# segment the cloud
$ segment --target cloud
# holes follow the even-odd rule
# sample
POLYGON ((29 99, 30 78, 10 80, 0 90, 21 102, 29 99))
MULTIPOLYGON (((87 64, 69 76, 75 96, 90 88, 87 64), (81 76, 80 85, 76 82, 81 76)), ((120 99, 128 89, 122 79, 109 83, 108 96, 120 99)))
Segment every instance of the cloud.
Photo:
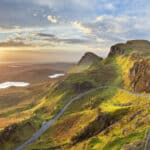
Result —
POLYGON ((59 40, 65 43, 72 44, 86 44, 91 41, 84 39, 61 39, 59 40))
POLYGON ((31 44, 27 44, 20 40, 9 39, 7 40, 1 41, 0 43, 0 47, 31 47, 32 45, 31 44))
POLYGON ((40 33, 36 33, 33 35, 40 37, 41 37, 41 42, 44 41, 50 42, 52 44, 56 44, 54 43, 59 44, 63 43, 66 44, 85 44, 89 42, 90 42, 90 41, 86 39, 72 38, 61 38, 56 36, 52 34, 40 33))
POLYGON ((82 45, 86 44, 91 43, 88 38, 84 38, 70 37, 71 36, 65 37, 67 36, 63 37, 54 35, 55 34, 45 33, 40 32, 38 33, 33 33, 33 39, 40 41, 39 43, 42 44, 43 42, 43 45, 48 46, 46 45, 51 45, 55 46, 54 45, 58 46, 58 44, 75 44, 82 45))
POLYGON ((34 33, 34 35, 41 37, 48 37, 52 38, 56 36, 53 34, 41 33, 34 33))
POLYGON ((55 16, 48 15, 47 18, 50 22, 55 24, 55 23, 59 22, 58 21, 55 16))
POLYGON ((72 24, 74 28, 78 29, 84 33, 89 34, 92 32, 92 29, 87 27, 81 23, 77 21, 73 22, 72 24))
POLYGON ((18 32, 21 28, 17 26, 2 26, 4 25, 0 26, 0 33, 7 33, 18 32))
MULTIPOLYGON (((19 0, 0 0, 0 40, 6 44, 8 37, 12 37, 14 42, 27 45, 31 45, 29 44, 46 47, 53 49, 53 46, 58 47, 56 46, 66 49, 79 49, 80 46, 86 46, 85 50, 96 49, 104 49, 104 51, 108 51, 110 46, 115 43, 122 42, 126 40, 133 39, 150 39, 150 25, 148 21, 150 17, 150 12, 149 14, 150 6, 148 0, 133 0, 131 1, 127 0, 123 1, 117 0, 114 1, 110 0, 91 0, 37 0, 25 0, 27 1, 19 0), (17 36, 25 38, 17 41, 14 36, 16 34, 22 34, 17 36), (23 11, 21 11, 25 8, 29 8, 23 11)), ((83 49, 81 47, 80 53, 83 49)))
POLYGON ((137 39, 149 39, 150 37, 146 31, 150 31, 149 24, 149 23, 145 22, 147 23, 143 24, 144 20, 146 20, 147 17, 139 18, 135 16, 121 15, 115 16, 117 15, 100 15, 91 21, 87 22, 83 22, 82 25, 89 29, 91 32, 92 30, 91 34, 87 35, 90 41, 93 41, 91 46, 102 47, 104 46, 105 48, 105 43, 110 46, 113 44, 120 42, 125 42, 126 40, 137 39))
POLYGON ((115 10, 115 7, 112 3, 108 3, 104 5, 104 8, 110 10, 115 10))
POLYGON ((36 17, 37 15, 37 13, 33 13, 33 16, 36 17))
POLYGON ((105 18, 102 14, 101 16, 97 16, 95 21, 97 22, 101 22, 104 21, 104 17, 105 18))
POLYGON ((96 38, 96 41, 99 42, 105 42, 105 40, 101 38, 97 37, 99 38, 96 38))
POLYGON ((12 34, 17 33, 26 33, 24 32, 29 33, 30 32, 43 30, 46 28, 44 27, 37 26, 33 27, 29 27, 17 26, 0 26, 0 33, 12 34))
POLYGON ((105 15, 99 15, 101 16, 97 16, 95 20, 92 22, 86 23, 86 27, 87 25, 89 29, 90 27, 91 29, 95 35, 97 35, 101 36, 105 34, 106 38, 107 36, 109 37, 113 35, 117 37, 117 36, 119 37, 120 35, 120 37, 127 32, 131 31, 133 30, 135 21, 136 21, 134 17, 130 16, 132 17, 126 16, 121 16, 105 15))

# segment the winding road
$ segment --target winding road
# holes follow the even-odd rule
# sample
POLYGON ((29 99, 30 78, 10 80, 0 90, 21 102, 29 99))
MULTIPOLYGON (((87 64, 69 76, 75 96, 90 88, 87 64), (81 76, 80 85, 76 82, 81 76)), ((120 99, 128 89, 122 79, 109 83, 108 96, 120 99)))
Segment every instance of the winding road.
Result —
POLYGON ((82 97, 96 90, 102 89, 115 88, 125 92, 129 94, 134 95, 139 97, 150 98, 150 95, 146 95, 132 92, 124 89, 112 86, 99 86, 99 87, 92 89, 76 96, 70 100, 58 114, 52 119, 47 122, 37 131, 27 140, 17 148, 14 150, 22 150, 30 144, 37 140, 45 131, 53 125, 53 123, 55 123, 63 114, 72 103, 82 97))
POLYGON ((150 129, 147 134, 147 136, 145 144, 144 150, 150 150, 150 129))

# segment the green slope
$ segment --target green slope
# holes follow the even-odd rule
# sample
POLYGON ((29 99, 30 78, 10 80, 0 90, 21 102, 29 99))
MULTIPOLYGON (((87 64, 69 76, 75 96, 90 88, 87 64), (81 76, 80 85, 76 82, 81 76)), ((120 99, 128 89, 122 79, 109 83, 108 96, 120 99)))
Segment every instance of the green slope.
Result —
POLYGON ((51 128, 48 129, 46 133, 41 136, 40 139, 28 146, 26 149, 48 149, 77 150, 97 150, 102 149, 107 150, 134 149, 143 148, 146 133, 149 127, 150 107, 149 98, 139 96, 114 87, 118 87, 137 92, 141 92, 144 95, 149 95, 149 76, 150 78, 149 69, 150 64, 149 61, 149 57, 150 45, 149 41, 129 41, 125 44, 118 44, 112 47, 109 55, 106 59, 94 62, 91 66, 82 66, 82 64, 78 64, 74 69, 70 70, 67 76, 62 80, 61 80, 49 87, 49 91, 35 108, 33 108, 33 115, 26 121, 18 125, 12 133, 13 138, 7 137, 7 144, 5 139, 1 145, 6 149, 12 147, 16 147, 22 143, 26 139, 31 136, 34 131, 23 127, 26 122, 32 123, 32 127, 37 130, 43 121, 53 118, 67 103, 72 97, 89 90, 101 86, 109 85, 110 87, 106 89, 96 90, 84 96, 71 104, 60 119, 53 124, 51 128), (20 129, 29 131, 29 134, 22 137, 18 134, 20 129), (138 75, 138 80, 133 77, 138 75), (136 64, 138 64, 139 68, 136 68, 136 64), (142 70, 146 70, 143 75, 142 70), (13 141, 13 139, 17 139, 18 141, 13 141))

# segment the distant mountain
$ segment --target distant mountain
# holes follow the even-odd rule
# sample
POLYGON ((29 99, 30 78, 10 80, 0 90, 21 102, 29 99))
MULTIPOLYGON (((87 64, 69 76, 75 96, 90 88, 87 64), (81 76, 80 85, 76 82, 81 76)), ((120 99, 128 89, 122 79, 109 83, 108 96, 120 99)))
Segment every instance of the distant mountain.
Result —
POLYGON ((83 57, 82 57, 78 63, 78 65, 88 65, 89 66, 95 63, 98 63, 102 60, 104 59, 91 52, 86 52, 88 53, 85 53, 83 57))

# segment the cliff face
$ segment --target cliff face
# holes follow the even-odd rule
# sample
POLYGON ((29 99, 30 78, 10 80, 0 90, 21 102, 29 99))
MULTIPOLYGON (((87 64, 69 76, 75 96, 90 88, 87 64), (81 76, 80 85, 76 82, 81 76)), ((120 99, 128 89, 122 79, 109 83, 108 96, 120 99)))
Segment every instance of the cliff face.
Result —
POLYGON ((122 44, 124 43, 118 44, 117 44, 111 47, 108 57, 116 57, 122 56, 123 58, 128 57, 130 61, 130 62, 134 62, 132 68, 129 68, 128 73, 127 75, 130 81, 130 87, 136 92, 150 92, 150 54, 150 43, 149 41, 141 40, 135 40, 131 41, 126 42, 128 43, 122 44))
POLYGON ((129 72, 129 76, 131 81, 131 86, 134 91, 139 92, 150 92, 150 60, 143 60, 139 62, 138 61, 134 63, 133 69, 132 67, 129 72))
POLYGON ((109 57, 116 55, 124 54, 125 49, 124 48, 124 44, 120 43, 121 44, 117 44, 111 47, 110 52, 108 56, 109 57))
POLYGON ((150 41, 144 40, 130 40, 132 41, 128 41, 125 43, 120 43, 112 46, 110 50, 110 52, 108 56, 108 57, 116 55, 128 54, 133 51, 133 50, 138 52, 139 53, 146 53, 150 54, 150 41))

